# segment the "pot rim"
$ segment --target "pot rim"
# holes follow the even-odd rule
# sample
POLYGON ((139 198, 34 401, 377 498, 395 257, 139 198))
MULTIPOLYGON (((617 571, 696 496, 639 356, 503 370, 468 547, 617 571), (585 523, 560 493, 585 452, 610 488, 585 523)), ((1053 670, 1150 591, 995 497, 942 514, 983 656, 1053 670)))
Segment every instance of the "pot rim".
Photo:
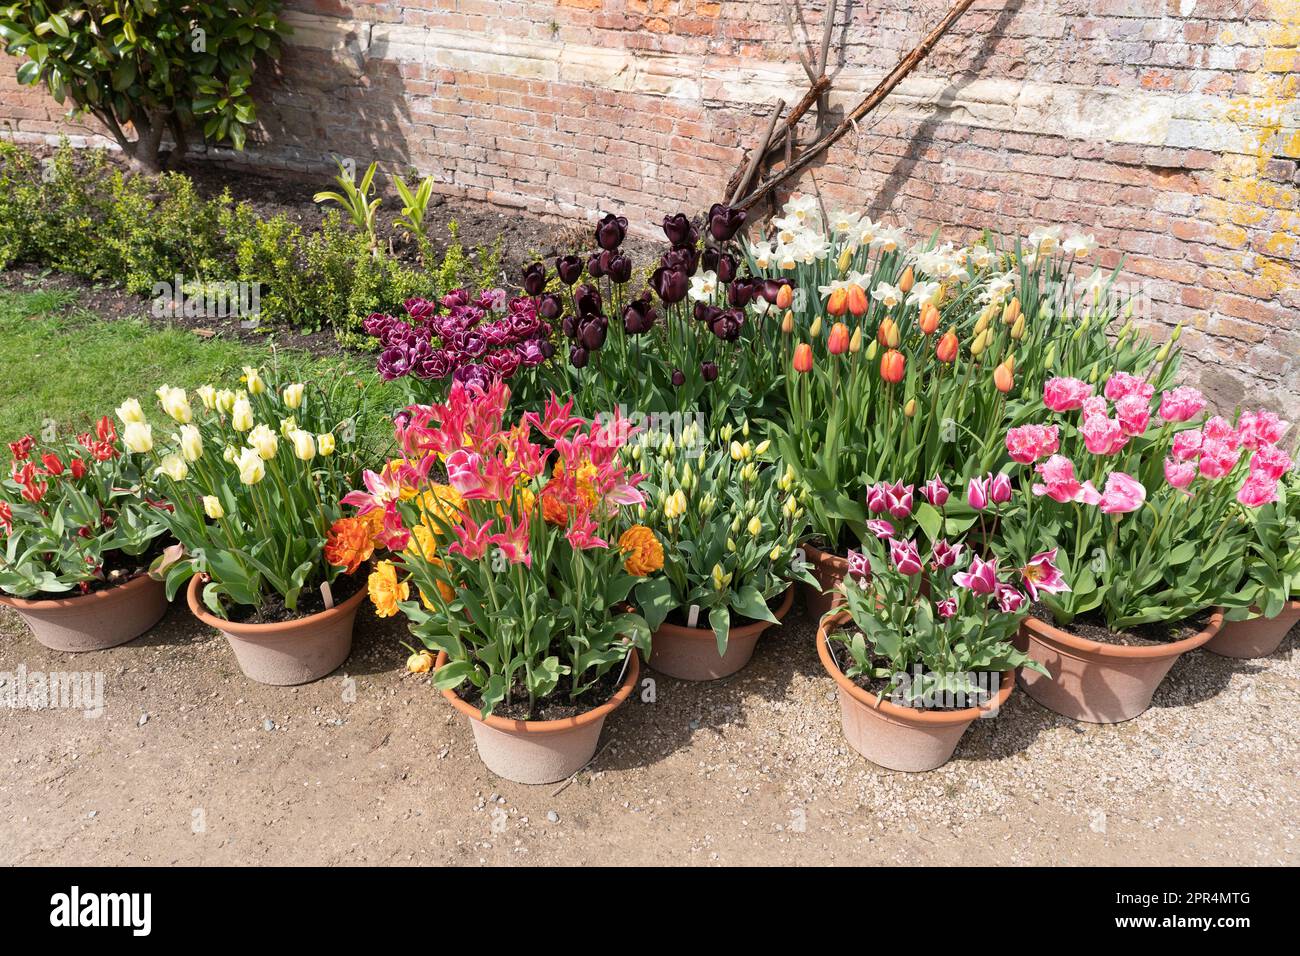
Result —
POLYGON ((148 572, 141 572, 128 580, 105 589, 65 598, 53 598, 41 600, 30 600, 4 594, 0 594, 0 604, 8 605, 18 610, 36 610, 54 608, 65 608, 73 606, 86 606, 97 600, 101 601, 134 588, 138 589, 144 586, 143 582, 154 581, 161 586, 162 582, 151 578, 148 572))
MULTIPOLYGON (((899 722, 922 726, 937 727, 967 724, 989 710, 990 706, 965 708, 958 710, 935 711, 898 706, 863 690, 847 678, 839 668, 829 651, 826 624, 839 624, 851 619, 846 610, 831 611, 819 622, 816 639, 818 653, 824 668, 842 690, 846 691, 859 703, 899 722)), ((996 699, 996 707, 1000 708, 1005 705, 1013 689, 1015 669, 1002 671, 996 699)))
POLYGON ((1129 661, 1146 661, 1177 657, 1206 643, 1221 631, 1223 624, 1224 613, 1222 608, 1216 608, 1212 612, 1208 623, 1202 631, 1181 640, 1159 645, 1134 647, 1108 644, 1076 636, 1032 615, 1027 616, 1020 627, 1038 638, 1052 642, 1061 652, 1080 659, 1108 658, 1129 661))
POLYGON ((829 564, 835 567, 847 567, 848 562, 846 557, 833 552, 820 549, 809 541, 800 544, 812 564, 829 564))
MULTIPOLYGON (((778 620, 775 624, 769 621, 761 620, 737 627, 730 628, 728 632, 729 638, 743 639, 760 635, 769 628, 779 626, 792 607, 794 598, 794 589, 792 585, 786 588, 781 603, 773 613, 778 620)), ((712 628, 690 628, 664 621, 655 632, 656 635, 662 633, 670 636, 698 640, 716 641, 716 636, 712 628)))
POLYGON ((363 587, 343 602, 330 609, 290 621, 255 624, 246 624, 220 619, 209 613, 198 601, 199 574, 191 577, 187 587, 187 599, 190 610, 202 623, 228 634, 236 636, 256 637, 289 633, 355 612, 362 599, 367 596, 367 589, 363 587))
MULTIPOLYGON (((611 698, 598 706, 571 717, 557 720, 537 720, 527 721, 499 717, 494 714, 483 719, 479 710, 462 699, 451 689, 444 689, 441 693, 457 711, 489 727, 504 732, 531 736, 553 734, 577 729, 602 719, 616 709, 627 700, 636 684, 640 672, 639 653, 629 644, 628 664, 624 680, 611 698)), ((445 651, 439 651, 435 663, 434 673, 447 663, 448 657, 445 651)))

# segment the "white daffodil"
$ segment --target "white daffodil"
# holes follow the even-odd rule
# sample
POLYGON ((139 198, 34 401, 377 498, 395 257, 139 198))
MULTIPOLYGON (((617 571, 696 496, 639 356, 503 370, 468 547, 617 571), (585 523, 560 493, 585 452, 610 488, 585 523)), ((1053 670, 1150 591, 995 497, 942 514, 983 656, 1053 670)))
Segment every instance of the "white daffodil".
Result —
POLYGON ((871 248, 877 248, 885 252, 895 251, 903 243, 905 236, 905 230, 900 227, 879 227, 870 242, 871 248))
POLYGON ((941 283, 936 281, 919 281, 914 284, 911 292, 906 300, 908 305, 914 305, 919 307, 934 300, 942 287, 941 283))
POLYGON ((1061 226, 1041 227, 1032 231, 1029 235, 1027 240, 1029 245, 1035 250, 1038 255, 1050 255, 1058 247, 1062 230, 1061 226))
POLYGON ((689 293, 690 298, 696 301, 712 301, 717 291, 717 274, 712 271, 704 271, 692 277, 689 293))
POLYGON ((893 308, 903 301, 903 294, 899 288, 883 281, 878 283, 871 293, 871 298, 889 308, 893 308))
POLYGON ((1063 252, 1079 258, 1088 258, 1097 249, 1097 243, 1094 234, 1076 234, 1067 238, 1062 246, 1063 252))

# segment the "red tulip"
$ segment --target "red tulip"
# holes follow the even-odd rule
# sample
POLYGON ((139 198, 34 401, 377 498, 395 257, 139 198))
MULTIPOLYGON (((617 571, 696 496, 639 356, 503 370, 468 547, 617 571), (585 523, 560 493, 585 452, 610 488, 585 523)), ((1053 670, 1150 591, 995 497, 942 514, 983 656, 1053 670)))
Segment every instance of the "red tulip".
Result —
POLYGON ((55 453, 49 452, 42 455, 41 459, 47 473, 52 476, 58 476, 62 474, 64 470, 64 465, 55 453))
POLYGON ((813 366, 813 355, 811 346, 806 343, 800 343, 795 349, 793 361, 793 366, 796 371, 802 373, 806 373, 811 371, 813 366))
POLYGON ((958 338, 954 330, 950 329, 939 341, 936 347, 936 356, 941 362, 950 363, 954 361, 958 352, 959 343, 958 338))
POLYGON ((885 381, 896 384, 904 380, 906 361, 902 353, 894 349, 889 349, 883 355, 881 361, 881 376, 885 381))
POLYGON ((836 322, 829 334, 827 347, 830 354, 835 355, 841 355, 849 349, 850 335, 847 325, 842 322, 836 322))

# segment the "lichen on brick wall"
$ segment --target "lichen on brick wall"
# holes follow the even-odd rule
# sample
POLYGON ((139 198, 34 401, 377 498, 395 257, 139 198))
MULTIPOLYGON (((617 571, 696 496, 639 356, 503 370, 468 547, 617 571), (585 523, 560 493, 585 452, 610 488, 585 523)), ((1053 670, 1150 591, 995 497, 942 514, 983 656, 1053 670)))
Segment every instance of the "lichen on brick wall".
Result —
MULTIPOLYGON (((1300 251, 1297 204, 1300 121, 1297 93, 1300 0, 1004 0, 980 0, 879 112, 829 152, 797 186, 819 189, 828 203, 869 208, 875 216, 963 240, 984 227, 1024 233, 1038 224, 1072 224, 1096 235, 1107 267, 1123 260, 1125 279, 1141 290, 1145 321, 1159 336, 1184 323, 1189 370, 1222 405, 1259 401, 1300 419, 1300 251)), ((290 0, 295 33, 278 78, 260 89, 258 143, 242 160, 323 174, 333 153, 433 174, 446 193, 567 217, 616 208, 650 229, 666 209, 697 209, 715 200, 778 96, 792 102, 807 88, 775 0, 290 0)), ((834 38, 832 116, 836 120, 948 10, 949 0, 841 1, 834 38)), ((38 91, 14 88, 12 60, 2 66, 3 116, 19 138, 44 138, 64 128, 57 107, 38 91)), ((818 41, 826 3, 790 0, 812 42, 818 41)))

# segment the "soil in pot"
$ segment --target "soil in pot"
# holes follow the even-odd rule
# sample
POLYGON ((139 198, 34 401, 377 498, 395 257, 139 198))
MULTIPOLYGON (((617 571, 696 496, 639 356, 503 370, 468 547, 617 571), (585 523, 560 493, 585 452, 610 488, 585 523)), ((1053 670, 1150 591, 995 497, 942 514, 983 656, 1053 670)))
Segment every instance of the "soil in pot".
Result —
MULTIPOLYGON (((708 681, 730 676, 745 667, 752 657, 759 639, 767 630, 780 625, 766 620, 754 621, 738 617, 733 619, 724 653, 719 655, 716 636, 704 615, 694 628, 686 626, 686 616, 675 612, 655 631, 651 641, 651 652, 646 661, 656 671, 674 678, 691 681, 708 681), (673 621, 674 616, 683 623, 673 621)), ((793 588, 789 588, 766 603, 779 622, 788 614, 794 598, 793 588)))
MULTIPOLYGON (((608 671, 576 701, 570 700, 567 679, 563 679, 556 691, 547 697, 534 701, 530 712, 528 694, 521 684, 513 687, 505 700, 498 702, 493 711, 494 715, 507 719, 526 721, 549 721, 573 718, 612 698, 619 688, 625 675, 621 666, 615 666, 608 671)), ((482 699, 480 690, 467 682, 460 689, 460 699, 481 710, 482 699)))
MULTIPOLYGON (((266 595, 260 608, 236 604, 227 608, 227 621, 240 624, 274 624, 295 621, 322 613, 328 609, 318 586, 300 592, 296 610, 291 611, 285 605, 283 596, 276 592, 266 595)), ((340 574, 331 585, 331 593, 335 607, 343 604, 359 590, 366 587, 365 576, 361 571, 355 574, 340 574)))
POLYGON ((1049 670, 1050 677, 1022 667, 1018 679, 1021 687, 1038 703, 1068 718, 1097 723, 1115 723, 1136 717, 1148 708, 1155 691, 1179 656, 1208 642, 1219 630, 1223 614, 1207 610, 1180 621, 1146 625, 1116 633, 1094 618, 1082 617, 1066 627, 1054 626, 1044 608, 1036 606, 1017 634, 1016 645, 1049 670))

